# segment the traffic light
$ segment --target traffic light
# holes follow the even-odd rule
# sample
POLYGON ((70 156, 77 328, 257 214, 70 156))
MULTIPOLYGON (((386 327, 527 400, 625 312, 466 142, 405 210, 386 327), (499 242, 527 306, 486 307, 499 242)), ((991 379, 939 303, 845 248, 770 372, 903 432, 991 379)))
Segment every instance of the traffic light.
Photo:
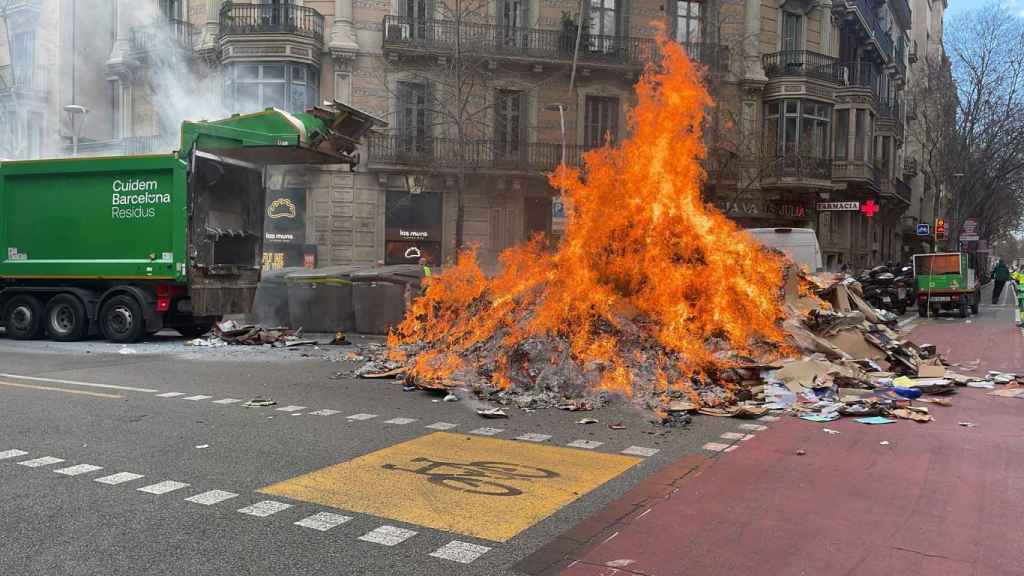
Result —
POLYGON ((934 230, 936 240, 947 240, 947 232, 945 220, 940 218, 941 219, 936 219, 934 230))

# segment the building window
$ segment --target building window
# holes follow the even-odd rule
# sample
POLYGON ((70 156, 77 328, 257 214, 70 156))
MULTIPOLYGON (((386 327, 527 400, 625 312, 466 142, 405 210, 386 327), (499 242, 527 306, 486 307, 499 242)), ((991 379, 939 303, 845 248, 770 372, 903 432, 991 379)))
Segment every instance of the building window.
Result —
POLYGON ((674 0, 674 37, 677 42, 684 44, 696 44, 701 42, 702 33, 702 6, 701 2, 686 0, 674 0))
POLYGON ((408 151, 422 151, 427 145, 430 132, 429 113, 427 99, 428 90, 425 84, 414 82, 397 82, 397 128, 399 136, 399 143, 402 149, 408 151))
POLYGON ((525 95, 522 91, 510 90, 499 90, 496 95, 495 110, 495 127, 496 153, 500 156, 517 156, 522 152, 526 124, 523 119, 523 114, 525 107, 525 95))
POLYGON ((782 30, 781 47, 782 51, 797 51, 803 49, 802 26, 802 15, 787 11, 783 13, 782 30))
POLYGON ((867 111, 862 109, 858 109, 855 116, 856 122, 855 128, 854 151, 854 160, 865 160, 866 139, 866 125, 867 111))
POLYGON ((836 118, 836 131, 835 154, 837 160, 846 160, 848 156, 849 124, 850 116, 849 110, 844 110, 837 111, 836 118))
POLYGON ((619 13, 618 0, 589 0, 589 19, 588 40, 591 51, 608 53, 615 49, 615 40, 618 33, 618 23, 619 13))
POLYGON ((316 67, 304 64, 282 63, 246 63, 229 66, 225 72, 225 102, 229 102, 233 112, 252 112, 271 107, 282 109, 291 112, 301 112, 317 104, 319 97, 319 72, 316 67))
POLYGON ((184 9, 184 0, 160 0, 160 8, 163 15, 169 19, 182 21, 187 20, 184 9))
POLYGON ((765 118, 764 142, 766 150, 773 150, 776 156, 792 156, 797 155, 814 158, 830 158, 830 127, 831 109, 829 105, 809 100, 798 100, 794 99, 766 103, 765 118))
POLYGON ((589 148, 603 146, 607 137, 613 143, 618 141, 618 127, 619 99, 615 97, 587 96, 585 102, 584 133, 584 144, 589 148))
POLYGON ((12 66, 14 85, 26 89, 31 89, 34 71, 35 51, 35 32, 32 31, 14 33, 11 45, 13 55, 12 66))
POLYGON ((525 0, 499 0, 498 7, 498 15, 501 41, 507 46, 526 46, 527 36, 526 32, 528 4, 525 0))

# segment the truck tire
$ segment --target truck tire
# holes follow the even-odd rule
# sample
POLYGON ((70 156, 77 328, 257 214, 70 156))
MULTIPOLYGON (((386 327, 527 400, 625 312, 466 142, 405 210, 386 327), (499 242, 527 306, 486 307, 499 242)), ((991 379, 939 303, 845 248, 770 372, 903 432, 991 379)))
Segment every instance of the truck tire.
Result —
POLYGON ((108 299, 101 308, 98 320, 101 332, 107 340, 117 343, 126 343, 135 342, 141 339, 145 333, 145 321, 141 306, 134 297, 124 294, 118 294, 108 299))
POLYGON ((960 299, 959 308, 958 310, 960 318, 968 318, 970 314, 970 301, 968 295, 962 295, 960 299))
POLYGON ((43 324, 43 307, 39 299, 31 295, 23 294, 12 297, 6 306, 4 315, 6 330, 9 337, 18 340, 30 340, 39 338, 42 334, 43 324))
POLYGON ((976 293, 972 298, 970 307, 972 314, 977 315, 979 314, 980 304, 980 293, 976 293))
POLYGON ((57 341, 76 341, 81 340, 88 330, 88 319, 84 306, 77 297, 70 294, 59 294, 50 300, 46 307, 45 320, 45 329, 50 338, 57 341))
POLYGON ((923 318, 928 316, 928 305, 927 300, 920 300, 918 304, 918 316, 923 318))
POLYGON ((213 325, 209 323, 202 323, 200 324, 196 324, 176 327, 175 330, 182 336, 191 339, 200 337, 207 333, 212 329, 213 325))

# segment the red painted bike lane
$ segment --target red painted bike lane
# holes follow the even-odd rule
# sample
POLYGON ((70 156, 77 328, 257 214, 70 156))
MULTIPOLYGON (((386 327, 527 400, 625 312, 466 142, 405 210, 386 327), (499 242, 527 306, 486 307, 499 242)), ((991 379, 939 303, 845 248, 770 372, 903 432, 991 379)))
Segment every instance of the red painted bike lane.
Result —
MULTIPOLYGON (((602 531, 595 528, 602 515, 590 519, 586 542, 569 534, 558 547, 561 561, 535 573, 569 576, 656 575, 813 575, 878 574, 943 576, 1024 575, 1024 400, 986 396, 985 390, 961 389, 950 408, 934 407, 935 423, 919 424, 907 421, 872 427, 847 419, 822 425, 785 417, 731 453, 706 461, 643 509, 630 509, 631 501, 610 506, 630 512, 606 517, 602 531), (837 436, 822 432, 823 426, 841 432, 837 436), (977 423, 973 428, 959 426, 960 421, 977 423)), ((925 321, 913 334, 914 341, 935 343, 953 363, 981 359, 984 369, 1012 370, 1024 367, 1024 339, 1002 311, 991 310, 969 324, 938 319, 925 321)))

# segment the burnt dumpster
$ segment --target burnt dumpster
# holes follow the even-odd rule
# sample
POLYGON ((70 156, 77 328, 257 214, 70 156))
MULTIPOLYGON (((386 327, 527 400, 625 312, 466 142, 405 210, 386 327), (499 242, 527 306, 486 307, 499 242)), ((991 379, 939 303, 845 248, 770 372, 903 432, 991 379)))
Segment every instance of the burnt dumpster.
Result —
POLYGON ((416 265, 392 265, 366 269, 352 274, 352 298, 356 332, 367 334, 386 334, 390 328, 397 326, 404 317, 407 299, 415 297, 419 292, 423 276, 423 268, 416 265))
POLYGON ((288 289, 286 278, 288 274, 305 270, 301 266, 272 270, 264 270, 256 289, 255 297, 249 321, 256 324, 267 326, 289 326, 291 321, 289 308, 288 289))
POLYGON ((307 332, 357 331, 353 310, 353 288, 351 275, 366 267, 349 265, 300 270, 289 273, 285 279, 287 286, 287 298, 290 316, 290 327, 301 327, 307 332))

